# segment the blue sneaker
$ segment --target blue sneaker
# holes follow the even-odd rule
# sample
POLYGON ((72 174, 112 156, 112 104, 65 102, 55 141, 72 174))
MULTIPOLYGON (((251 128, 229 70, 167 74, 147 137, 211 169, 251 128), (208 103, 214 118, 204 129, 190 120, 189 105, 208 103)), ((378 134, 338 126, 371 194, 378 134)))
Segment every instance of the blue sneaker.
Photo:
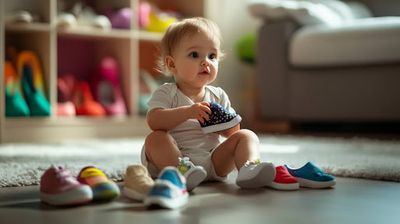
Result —
POLYGON ((153 205, 157 205, 161 207, 166 208, 172 209, 181 207, 185 205, 188 201, 189 194, 186 187, 185 179, 176 167, 165 167, 161 172, 158 178, 152 187, 144 200, 144 204, 147 206, 153 205))
POLYGON ((202 129, 203 133, 211 133, 220 131, 228 129, 233 127, 240 123, 242 119, 239 115, 235 113, 231 113, 228 111, 223 107, 217 103, 213 102, 210 102, 210 108, 212 112, 209 118, 211 118, 209 120, 204 122, 204 124, 201 124, 202 129))
POLYGON ((290 174, 296 178, 300 185, 300 187, 317 188, 326 188, 334 186, 336 184, 335 177, 326 173, 321 169, 311 162, 306 163, 303 167, 296 169, 290 168, 289 166, 285 165, 290 174))

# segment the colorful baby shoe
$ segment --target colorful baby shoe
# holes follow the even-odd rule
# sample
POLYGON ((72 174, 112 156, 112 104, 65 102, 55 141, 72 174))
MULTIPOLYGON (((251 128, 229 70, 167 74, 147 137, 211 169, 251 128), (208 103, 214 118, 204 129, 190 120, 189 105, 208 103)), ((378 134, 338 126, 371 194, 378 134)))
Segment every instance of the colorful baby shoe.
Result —
POLYGON ((61 167, 52 166, 47 169, 41 177, 40 184, 40 197, 41 201, 51 205, 62 206, 71 205, 75 205, 87 203, 91 201, 93 196, 91 188, 88 186, 80 183, 65 169, 61 167))
POLYGON ((178 169, 183 175, 186 179, 186 184, 188 192, 192 190, 196 187, 202 182, 204 181, 207 176, 207 172, 205 170, 202 166, 197 166, 192 163, 188 157, 182 157, 184 158, 179 158, 180 163, 179 161, 178 169))
POLYGON ((155 181, 154 186, 150 190, 144 201, 145 206, 157 205, 164 208, 172 209, 181 207, 187 204, 189 195, 186 188, 185 179, 176 167, 165 167, 161 172, 159 176, 155 181))
POLYGON ((151 188, 154 184, 153 180, 150 176, 147 170, 147 168, 142 165, 131 165, 127 167, 124 180, 123 194, 127 197, 136 200, 140 201, 144 200, 145 197, 151 188))
POLYGON ((202 124, 201 125, 203 133, 209 133, 216 132, 228 129, 233 127, 240 123, 242 119, 239 114, 231 113, 217 103, 213 102, 210 102, 210 108, 212 112, 208 121, 206 121, 202 124))
POLYGON ((295 190, 299 189, 299 184, 296 178, 291 175, 288 171, 285 166, 277 166, 276 169, 276 175, 274 181, 273 180, 269 186, 270 187, 277 190, 295 190))
POLYGON ((309 162, 302 167, 298 169, 293 169, 286 165, 285 166, 289 172, 292 176, 296 177, 296 178, 300 185, 300 187, 317 188, 326 188, 334 186, 336 184, 335 177, 326 173, 321 169, 315 165, 311 162, 309 162))
POLYGON ((120 191, 118 185, 114 182, 108 179, 106 175, 99 169, 95 167, 91 166, 87 166, 82 169, 78 175, 78 181, 83 184, 89 185, 93 193, 93 200, 98 201, 105 201, 112 200, 116 198, 120 195, 120 191))
POLYGON ((244 188, 253 188, 264 187, 269 186, 274 179, 276 174, 275 168, 272 163, 260 162, 262 161, 258 160, 254 162, 247 161, 239 170, 237 178, 236 183, 239 187, 244 188))

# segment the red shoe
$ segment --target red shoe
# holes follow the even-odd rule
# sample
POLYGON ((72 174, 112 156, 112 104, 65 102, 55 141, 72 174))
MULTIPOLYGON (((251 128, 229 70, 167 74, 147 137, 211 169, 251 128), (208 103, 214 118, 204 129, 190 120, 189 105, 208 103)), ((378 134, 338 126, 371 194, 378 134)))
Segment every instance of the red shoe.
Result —
POLYGON ((274 181, 268 186, 270 187, 277 190, 295 190, 299 189, 299 184, 296 178, 292 176, 284 166, 277 166, 276 169, 276 175, 274 181))

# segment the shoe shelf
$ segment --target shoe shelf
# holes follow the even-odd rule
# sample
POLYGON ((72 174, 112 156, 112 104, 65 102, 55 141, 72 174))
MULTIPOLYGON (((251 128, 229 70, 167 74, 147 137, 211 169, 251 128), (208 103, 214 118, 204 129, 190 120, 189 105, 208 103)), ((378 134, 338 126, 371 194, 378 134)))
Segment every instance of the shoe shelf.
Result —
MULTIPOLYGON (((144 135, 150 131, 147 127, 145 117, 139 114, 140 88, 140 72, 145 69, 150 75, 155 77, 159 75, 155 68, 158 51, 158 44, 164 33, 147 30, 140 26, 139 18, 137 18, 139 7, 145 0, 99 0, 93 1, 43 0, 0 0, 0 64, 1 69, 0 92, 0 143, 13 142, 54 142, 68 139, 87 138, 130 137, 140 135, 144 135), (125 115, 113 116, 109 115, 101 117, 81 116, 59 116, 56 109, 58 104, 59 93, 57 85, 59 77, 67 73, 73 73, 80 78, 92 74, 97 69, 100 61, 107 56, 112 56, 118 63, 120 83, 120 87, 127 111, 125 115), (34 52, 40 61, 44 83, 43 93, 52 109, 48 116, 32 116, 16 117, 6 116, 6 102, 5 91, 8 85, 4 78, 6 60, 16 64, 18 53, 11 54, 13 47, 19 52, 26 50, 34 52), (58 26, 60 17, 64 13, 63 9, 76 2, 89 2, 95 13, 107 9, 126 8, 132 10, 132 16, 129 27, 101 29, 94 27, 80 24, 68 27, 58 26)), ((179 14, 179 18, 207 15, 207 6, 211 0, 147 0, 151 6, 163 11, 173 10, 179 14)), ((88 84, 92 83, 92 79, 87 79, 88 84)))

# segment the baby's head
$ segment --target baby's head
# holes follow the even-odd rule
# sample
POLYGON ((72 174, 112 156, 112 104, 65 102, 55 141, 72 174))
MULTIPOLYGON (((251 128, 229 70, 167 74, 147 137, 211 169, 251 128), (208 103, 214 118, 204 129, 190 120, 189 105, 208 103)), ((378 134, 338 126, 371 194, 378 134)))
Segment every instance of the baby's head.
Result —
POLYGON ((189 18, 172 24, 167 30, 161 41, 160 46, 160 56, 158 62, 158 69, 165 74, 169 74, 174 73, 168 68, 167 61, 167 57, 173 57, 176 52, 185 40, 187 40, 198 34, 204 35, 213 42, 217 49, 215 49, 218 57, 218 61, 222 60, 223 54, 221 50, 221 44, 222 40, 221 33, 219 28, 213 21, 200 17, 195 17, 193 18, 189 18))

